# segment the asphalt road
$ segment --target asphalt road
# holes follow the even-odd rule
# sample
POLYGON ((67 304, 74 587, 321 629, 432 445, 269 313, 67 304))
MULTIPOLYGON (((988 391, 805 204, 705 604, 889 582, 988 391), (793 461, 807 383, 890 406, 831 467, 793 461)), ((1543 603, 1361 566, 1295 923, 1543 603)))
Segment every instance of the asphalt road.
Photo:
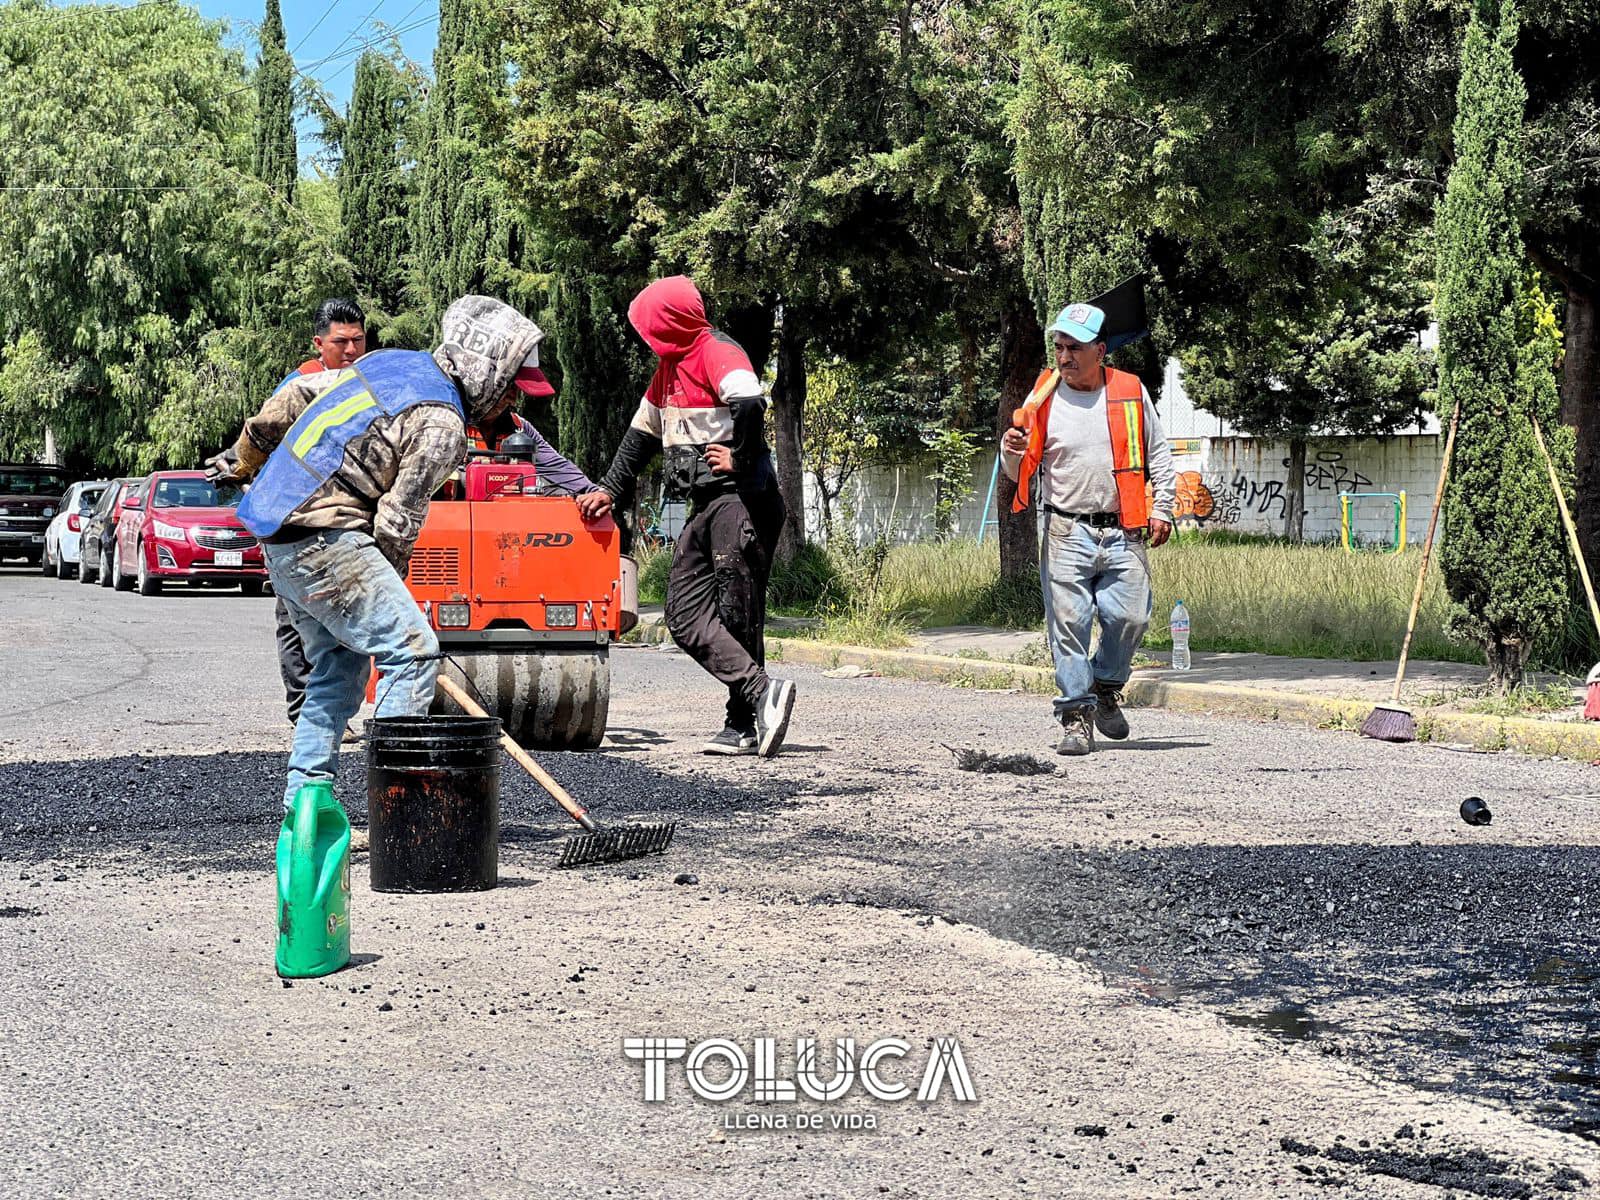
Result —
MULTIPOLYGON (((1132 713, 1137 740, 1033 778, 959 772, 942 744, 1051 756, 1047 705, 1037 698, 791 669, 801 693, 788 749, 773 761, 707 759, 695 751, 721 715, 715 688, 683 655, 638 647, 616 652, 611 737, 599 753, 546 756, 547 765, 605 821, 679 821, 678 840, 667 857, 574 874, 552 870, 566 820, 506 764, 499 889, 465 896, 373 894, 356 859, 351 969, 284 988, 272 972, 272 853, 286 736, 272 650, 270 600, 188 591, 147 599, 0 570, 0 1012, 5 1051, 0 1195, 12 1196, 366 1195, 961 1196, 1550 1196, 1600 1191, 1596 912, 1600 775, 1576 765, 1365 742, 1348 734, 1145 710, 1132 713), (665 1102, 649 1103, 624 1037, 776 1039, 849 1037, 910 1042, 901 1073, 915 1084, 935 1036, 957 1038, 978 1099, 880 1102, 855 1089, 836 1103, 705 1102, 670 1065, 665 1102), (873 1129, 793 1129, 796 1113, 873 1119, 873 1129), (1469 828, 1455 813, 1465 795, 1487 798, 1494 824, 1469 828), (741 1128, 783 1115, 790 1129, 741 1128)), ((360 748, 348 753, 339 792, 358 825, 366 813, 360 748)))

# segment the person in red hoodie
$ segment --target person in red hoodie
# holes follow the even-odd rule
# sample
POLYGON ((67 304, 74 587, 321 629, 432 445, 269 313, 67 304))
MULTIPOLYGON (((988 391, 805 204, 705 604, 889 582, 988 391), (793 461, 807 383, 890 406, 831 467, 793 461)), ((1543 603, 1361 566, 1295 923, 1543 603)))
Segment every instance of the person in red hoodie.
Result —
POLYGON ((729 689, 724 728, 705 745, 706 753, 771 757, 783 744, 795 698, 793 681, 769 678, 764 668, 765 589, 785 513, 763 427, 766 399, 747 354, 736 342, 709 324, 702 296, 689 277, 675 276, 653 282, 629 305, 629 321, 660 361, 632 422, 598 488, 577 497, 580 512, 591 520, 631 497, 639 474, 658 453, 662 454, 668 494, 691 502, 692 514, 675 545, 667 588, 666 620, 675 643, 729 689))

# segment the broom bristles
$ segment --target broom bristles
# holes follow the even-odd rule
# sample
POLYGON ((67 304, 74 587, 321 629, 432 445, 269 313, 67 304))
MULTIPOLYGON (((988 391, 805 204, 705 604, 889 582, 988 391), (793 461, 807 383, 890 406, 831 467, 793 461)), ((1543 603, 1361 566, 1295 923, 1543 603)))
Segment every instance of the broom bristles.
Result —
POLYGON ((607 864, 665 852, 672 842, 676 826, 672 824, 650 826, 627 826, 588 835, 575 836, 568 841, 557 864, 559 868, 607 864))
POLYGON ((1409 710, 1401 707, 1379 704, 1360 727, 1360 736, 1396 743, 1414 741, 1416 736, 1415 723, 1409 710))

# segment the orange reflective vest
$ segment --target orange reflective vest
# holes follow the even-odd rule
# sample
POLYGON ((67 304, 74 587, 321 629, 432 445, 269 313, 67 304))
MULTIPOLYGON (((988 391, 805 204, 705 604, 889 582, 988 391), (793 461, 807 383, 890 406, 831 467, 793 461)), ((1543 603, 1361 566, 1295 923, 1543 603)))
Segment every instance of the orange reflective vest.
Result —
MULTIPOLYGON (((1147 489, 1142 382, 1134 374, 1106 367, 1106 407, 1121 527, 1131 530, 1147 528, 1149 519, 1149 499, 1147 489)), ((1020 467, 1012 512, 1022 512, 1030 504, 1030 486, 1043 457, 1051 403, 1060 380, 1058 370, 1043 371, 1026 401, 1013 414, 1013 424, 1028 431, 1028 442, 1020 467)))

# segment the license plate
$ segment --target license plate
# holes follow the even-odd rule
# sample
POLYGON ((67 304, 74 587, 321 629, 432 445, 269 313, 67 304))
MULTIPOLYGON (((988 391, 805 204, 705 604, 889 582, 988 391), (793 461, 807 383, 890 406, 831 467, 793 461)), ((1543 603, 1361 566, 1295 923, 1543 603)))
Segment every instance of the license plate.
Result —
POLYGON ((243 563, 243 551, 219 551, 215 552, 215 564, 219 566, 239 567, 243 563))

